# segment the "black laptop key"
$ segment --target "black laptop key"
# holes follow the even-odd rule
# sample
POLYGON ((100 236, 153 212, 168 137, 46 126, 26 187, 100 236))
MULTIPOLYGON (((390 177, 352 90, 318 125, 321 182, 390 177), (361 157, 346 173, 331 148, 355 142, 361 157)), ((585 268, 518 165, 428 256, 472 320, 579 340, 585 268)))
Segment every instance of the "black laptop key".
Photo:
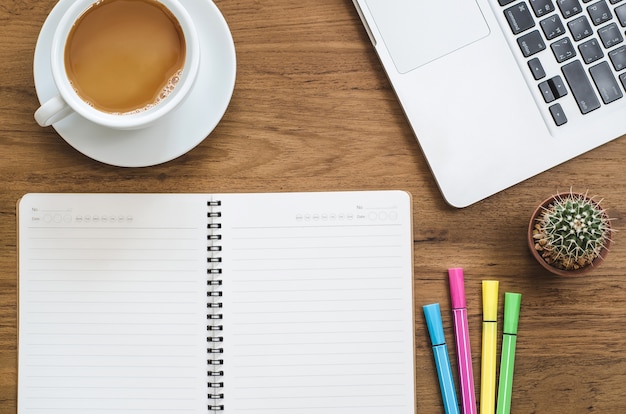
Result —
POLYGON ((579 0, 557 0, 557 4, 562 14, 566 19, 582 12, 582 7, 580 4, 579 0))
POLYGON ((552 102, 556 100, 556 98, 552 90, 548 81, 544 81, 538 84, 538 86, 541 93, 545 102, 548 103, 552 102))
POLYGON ((618 6, 614 9, 615 13, 622 27, 626 27, 626 4, 618 6))
POLYGON ((604 57, 604 54, 601 45, 597 39, 594 38, 579 45, 579 50, 582 57, 585 63, 589 64, 604 57))
POLYGON ((599 28, 598 33, 603 44, 607 49, 623 41, 623 38, 618 27, 615 23, 612 23, 600 29, 599 28))
POLYGON ((554 12, 555 8, 552 0, 530 0, 531 6, 534 12, 537 17, 541 17, 548 14, 554 12))
POLYGON ((540 25, 547 39, 550 40, 560 36, 565 33, 565 29, 558 15, 555 14, 551 16, 540 21, 540 25))
POLYGON ((612 18, 612 15, 609 7, 605 0, 601 0, 594 3, 587 7, 588 12, 594 25, 599 25, 608 21, 612 18))
POLYGON ((559 63, 563 62, 577 55, 576 53, 574 45, 571 40, 567 37, 560 39, 550 45, 555 57, 559 63))
POLYGON ((543 67, 543 66, 538 58, 533 58, 528 61, 528 65, 535 80, 543 79, 546 75, 546 73, 543 67))
POLYGON ((504 10, 505 15, 510 26, 510 27, 514 34, 518 34, 523 32, 536 25, 534 19, 527 6, 525 2, 522 2, 515 5, 504 10))
POLYGON ((567 95, 567 90, 563 81, 561 77, 557 75, 549 80, 549 83, 557 99, 567 95))
POLYGON ((586 16, 580 16, 568 22, 568 27, 571 33, 574 40, 577 41, 581 40, 593 34, 593 30, 586 16))
POLYGON ((616 71, 620 71, 626 68, 626 46, 622 46, 609 52, 609 56, 612 63, 616 71))
POLYGON ((600 107, 600 102, 590 82, 581 62, 578 59, 562 66, 562 71, 575 99, 576 102, 582 114, 586 114, 600 107))
POLYGON ((567 119, 560 104, 556 102, 556 104, 549 106, 549 110, 554 121, 557 126, 560 126, 566 123, 567 123, 567 119))
POLYGON ((546 46, 540 33, 537 29, 531 32, 519 37, 517 40, 519 46, 524 56, 527 57, 546 49, 546 46))
POLYGON ((514 1, 516 0, 498 0, 498 4, 499 2, 500 6, 504 6, 509 4, 513 2, 514 1))
POLYGON ((604 103, 608 104, 618 99, 622 98, 623 95, 608 63, 605 61, 594 66, 589 69, 590 73, 604 103))
POLYGON ((624 73, 619 76, 619 77, 623 87, 626 89, 626 73, 624 73))

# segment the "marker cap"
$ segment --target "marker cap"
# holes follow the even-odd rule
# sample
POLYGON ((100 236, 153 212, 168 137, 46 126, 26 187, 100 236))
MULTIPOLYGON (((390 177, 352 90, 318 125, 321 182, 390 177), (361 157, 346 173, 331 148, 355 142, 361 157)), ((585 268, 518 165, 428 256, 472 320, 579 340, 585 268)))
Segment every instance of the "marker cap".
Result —
POLYGON ((498 293, 499 281, 486 280, 482 282, 483 306, 483 321, 496 321, 497 319, 498 293))
POLYGON ((507 292, 505 293, 504 312, 503 333, 510 334, 517 334, 519 317, 521 302, 521 294, 517 293, 507 292))
POLYGON ((464 274, 462 268, 450 268, 448 270, 450 289, 451 301, 451 305, 453 309, 466 308, 466 301, 464 283, 464 274))
POLYGON ((435 346, 445 344, 445 339, 439 303, 432 304, 423 306, 423 309, 432 345, 435 346))

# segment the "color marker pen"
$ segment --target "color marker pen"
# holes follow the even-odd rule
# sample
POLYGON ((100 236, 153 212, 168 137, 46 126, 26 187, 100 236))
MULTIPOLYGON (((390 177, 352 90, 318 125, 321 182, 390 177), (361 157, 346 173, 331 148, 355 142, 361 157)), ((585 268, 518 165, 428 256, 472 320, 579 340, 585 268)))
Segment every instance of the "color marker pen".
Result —
POLYGON ((482 342, 481 377, 480 406, 480 414, 495 414, 496 369, 497 326, 498 289, 499 285, 499 281, 482 281, 483 311, 482 342))
POLYGON ((424 313, 431 341, 441 391, 444 408, 446 414, 460 414, 454 383, 447 347, 445 340, 439 303, 423 306, 424 313))
POLYGON ((476 414, 477 412, 473 373, 472 360, 466 305, 464 282, 464 274, 462 268, 452 268, 448 270, 455 335, 460 390, 462 410, 464 414, 476 414))
POLYGON ((517 293, 505 292, 503 334, 500 372, 498 389, 497 410, 497 414, 509 414, 511 406, 512 384, 513 380, 515 355, 518 325, 521 302, 521 294, 517 293))

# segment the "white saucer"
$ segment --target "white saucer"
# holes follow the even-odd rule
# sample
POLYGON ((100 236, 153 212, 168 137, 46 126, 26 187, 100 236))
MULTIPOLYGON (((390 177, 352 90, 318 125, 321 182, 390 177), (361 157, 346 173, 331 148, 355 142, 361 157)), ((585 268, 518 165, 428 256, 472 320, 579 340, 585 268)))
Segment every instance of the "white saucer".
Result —
MULTIPOLYGON (((100 162, 123 167, 143 167, 163 163, 183 155, 204 140, 214 129, 226 111, 234 89, 236 73, 236 59, 234 43, 227 23, 214 3, 209 0, 185 0, 185 5, 196 23, 201 45, 201 60, 199 74, 191 93, 179 107, 151 126, 140 130, 126 131, 115 130, 94 124, 75 114, 53 125, 59 135, 80 152, 100 162)), ((49 55, 53 32, 63 13, 71 5, 73 0, 60 0, 44 23, 37 42, 34 58, 34 78, 36 91, 40 102, 44 102, 58 94, 52 78, 49 55)))

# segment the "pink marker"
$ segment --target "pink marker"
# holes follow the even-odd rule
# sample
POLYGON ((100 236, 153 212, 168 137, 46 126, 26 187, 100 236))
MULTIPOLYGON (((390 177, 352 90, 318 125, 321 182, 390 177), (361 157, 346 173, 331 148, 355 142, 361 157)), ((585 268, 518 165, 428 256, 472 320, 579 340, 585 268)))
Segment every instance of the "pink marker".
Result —
POLYGON ((452 268, 448 270, 455 336, 458 365, 461 401, 464 414, 475 414, 477 413, 472 364, 472 359, 469 334, 464 283, 464 276, 462 268, 452 268))

